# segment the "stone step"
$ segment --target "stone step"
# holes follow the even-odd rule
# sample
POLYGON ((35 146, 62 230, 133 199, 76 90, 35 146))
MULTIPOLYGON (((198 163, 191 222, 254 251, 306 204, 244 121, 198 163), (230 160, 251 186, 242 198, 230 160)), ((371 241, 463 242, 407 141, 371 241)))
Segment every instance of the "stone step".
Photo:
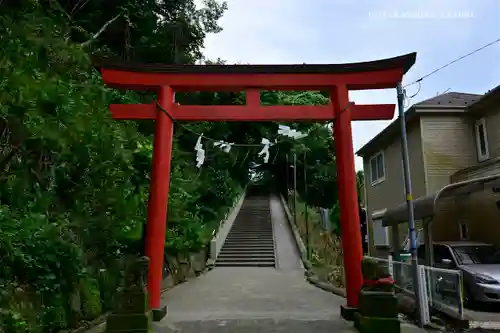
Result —
POLYGON ((265 225, 267 226, 238 226, 233 229, 230 230, 230 233, 235 232, 272 232, 273 230, 271 226, 265 225))
POLYGON ((229 239, 223 244, 272 244, 274 243, 274 239, 270 237, 265 237, 267 238, 246 239, 229 239))
POLYGON ((270 222, 265 222, 267 223, 257 224, 233 224, 233 226, 232 230, 272 230, 272 227, 270 222))
POLYGON ((251 252, 231 252, 229 253, 222 253, 218 256, 217 260, 219 260, 219 258, 225 259, 238 258, 244 257, 251 258, 274 259, 275 259, 274 254, 274 253, 251 252))
POLYGON ((274 242, 270 241, 262 242, 260 241, 256 242, 231 242, 227 243, 226 242, 222 249, 239 248, 270 248, 270 249, 274 248, 274 242))
POLYGON ((231 235, 226 238, 229 240, 252 240, 273 239, 273 235, 271 234, 258 235, 254 235, 250 234, 251 235, 231 235))
POLYGON ((266 247, 257 248, 253 247, 252 248, 242 247, 228 247, 224 249, 219 253, 238 253, 242 252, 255 253, 273 253, 274 251, 274 247, 270 246, 266 246, 266 247))
POLYGON ((265 252, 274 251, 274 247, 272 246, 246 246, 244 247, 227 247, 222 249, 220 253, 220 254, 227 253, 238 252, 242 253, 257 252, 265 252))
POLYGON ((271 233, 239 233, 237 234, 230 234, 226 237, 229 238, 253 238, 266 237, 273 238, 273 234, 271 233))
POLYGON ((247 248, 243 247, 237 248, 225 248, 222 252, 222 249, 219 255, 221 255, 225 253, 229 254, 238 253, 258 253, 267 254, 269 253, 274 254, 274 249, 273 247, 263 248, 247 248))
POLYGON ((244 246, 236 246, 232 244, 230 244, 230 246, 223 247, 220 252, 231 251, 241 251, 245 250, 252 251, 274 251, 274 247, 273 244, 267 244, 258 246, 252 244, 244 246))
POLYGON ((243 204, 227 237, 216 262, 216 266, 239 267, 275 267, 274 238, 268 197, 255 198, 255 197, 247 198, 243 204))
POLYGON ((256 233, 250 233, 240 232, 238 233, 229 233, 227 237, 227 238, 234 237, 238 238, 239 237, 271 237, 272 239, 273 233, 269 232, 264 233, 260 233, 254 232, 256 233))
MULTIPOLYGON (((271 228, 271 223, 267 221, 263 221, 262 223, 249 224, 243 223, 239 224, 235 222, 232 227, 236 230, 243 229, 249 229, 253 230, 258 229, 265 229, 270 230, 271 228)), ((251 218, 253 217, 249 217, 249 219, 251 218)))
POLYGON ((236 230, 229 233, 229 235, 234 234, 249 234, 247 233, 256 234, 272 234, 272 228, 271 230, 255 229, 254 230, 250 229, 238 229, 240 230, 236 230))
POLYGON ((219 261, 274 261, 274 257, 272 257, 270 258, 269 256, 265 257, 259 257, 249 256, 242 254, 240 256, 220 257, 216 260, 219 261))
POLYGON ((273 230, 271 226, 267 226, 237 226, 231 230, 232 232, 249 231, 265 231, 270 232, 273 230))
POLYGON ((233 228, 236 230, 241 229, 256 229, 260 228, 271 229, 271 223, 269 222, 264 222, 266 223, 262 223, 256 224, 258 223, 246 224, 243 223, 239 224, 233 224, 233 228))
POLYGON ((270 230, 254 229, 256 230, 246 229, 242 229, 240 230, 236 230, 229 233, 230 235, 234 235, 243 234, 241 235, 250 234, 268 234, 272 235, 272 229, 270 230))
POLYGON ((255 206, 251 207, 250 206, 248 207, 243 207, 240 211, 242 214, 257 215, 264 217, 270 215, 270 209, 268 208, 264 208, 255 206))
POLYGON ((232 240, 233 241, 259 241, 272 240, 275 238, 271 235, 266 235, 268 236, 250 237, 228 237, 225 242, 226 243, 232 240))
POLYGON ((256 238, 252 239, 248 238, 244 239, 239 238, 228 238, 224 244, 243 244, 241 243, 250 244, 254 244, 273 243, 274 241, 275 240, 271 237, 263 237, 259 238, 256 238))
POLYGON ((238 231, 230 232, 228 235, 251 235, 272 235, 272 230, 236 230, 238 231))
POLYGON ((264 256, 260 254, 254 255, 252 255, 242 254, 238 256, 236 255, 220 255, 217 259, 217 261, 268 261, 274 261, 275 259, 273 254, 268 255, 264 256))
POLYGON ((227 245, 233 246, 236 245, 241 245, 245 244, 245 246, 256 246, 260 245, 265 246, 272 246, 274 243, 275 242, 271 239, 267 240, 263 240, 249 241, 227 241, 225 242, 223 247, 227 245))
POLYGON ((216 266, 221 267, 275 267, 275 263, 274 261, 272 262, 218 262, 217 261, 216 266))
POLYGON ((230 232, 228 235, 228 237, 235 236, 240 236, 244 237, 251 236, 255 237, 256 236, 271 236, 274 234, 271 232, 260 232, 254 231, 256 232, 238 232, 234 233, 230 232))
POLYGON ((252 262, 258 263, 256 262, 263 263, 273 263, 275 262, 274 258, 259 258, 243 257, 241 258, 225 258, 219 259, 218 258, 217 263, 254 263, 252 262))

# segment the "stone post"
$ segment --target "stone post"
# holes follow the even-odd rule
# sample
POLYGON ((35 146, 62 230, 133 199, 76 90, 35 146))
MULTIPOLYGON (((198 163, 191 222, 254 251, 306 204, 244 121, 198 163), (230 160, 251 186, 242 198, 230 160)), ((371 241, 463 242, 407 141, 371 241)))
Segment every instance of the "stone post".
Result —
POLYGON ((123 287, 119 293, 115 308, 107 318, 106 329, 106 333, 147 333, 151 330, 152 318, 152 313, 148 304, 148 293, 145 284, 145 273, 148 269, 149 261, 148 257, 137 258, 127 265, 125 277, 125 282, 123 287))

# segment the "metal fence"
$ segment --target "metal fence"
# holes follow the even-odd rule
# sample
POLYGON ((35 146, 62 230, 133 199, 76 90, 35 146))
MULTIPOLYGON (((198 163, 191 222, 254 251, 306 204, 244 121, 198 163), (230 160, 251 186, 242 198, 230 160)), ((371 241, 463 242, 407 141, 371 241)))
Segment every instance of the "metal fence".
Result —
POLYGON ((464 310, 463 297, 463 285, 462 274, 460 271, 426 266, 422 266, 425 277, 425 288, 428 296, 429 304, 436 308, 447 312, 452 311, 459 314, 460 318, 463 319, 464 310))
POLYGON ((414 281, 413 268, 410 263, 396 261, 392 261, 392 270, 393 274, 392 275, 398 287, 399 287, 405 291, 412 293, 414 292, 414 281))
POLYGON ((330 209, 320 208, 318 209, 320 220, 320 225, 322 229, 327 231, 331 231, 331 226, 329 214, 330 214, 330 209))
MULTIPOLYGON (((420 279, 420 295, 419 299, 420 303, 420 319, 423 324, 430 323, 430 307, 443 311, 447 313, 454 312, 462 319, 464 314, 463 295, 463 282, 461 272, 456 270, 444 269, 422 265, 418 265, 417 268, 420 279)), ((413 267, 410 263, 397 261, 392 260, 392 256, 385 258, 369 257, 365 256, 365 258, 375 261, 393 277, 400 292, 404 292, 414 296, 414 280, 413 267)))

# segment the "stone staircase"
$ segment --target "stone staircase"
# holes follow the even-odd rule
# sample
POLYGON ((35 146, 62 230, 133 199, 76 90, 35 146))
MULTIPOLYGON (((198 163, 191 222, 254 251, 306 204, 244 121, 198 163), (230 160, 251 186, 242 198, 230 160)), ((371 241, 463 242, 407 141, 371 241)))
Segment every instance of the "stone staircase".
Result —
POLYGON ((274 238, 271 220, 269 197, 258 192, 248 190, 247 195, 221 250, 216 262, 216 266, 221 267, 275 267, 275 257, 274 238))

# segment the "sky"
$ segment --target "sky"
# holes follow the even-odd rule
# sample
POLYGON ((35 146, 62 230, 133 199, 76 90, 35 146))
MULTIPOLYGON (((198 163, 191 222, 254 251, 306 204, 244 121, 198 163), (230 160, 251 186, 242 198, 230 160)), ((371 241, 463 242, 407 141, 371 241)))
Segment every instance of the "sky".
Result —
MULTIPOLYGON (((397 56, 417 51, 417 62, 404 78, 403 84, 410 83, 439 67, 500 37, 500 1, 493 0, 325 0, 227 0, 228 9, 220 21, 223 32, 207 36, 204 53, 207 59, 220 58, 230 63, 270 64, 317 63, 344 63, 375 60, 397 56)), ((500 42, 423 80, 418 94, 408 102, 410 105, 447 91, 474 93, 482 94, 500 84, 500 42)), ((353 122, 353 142, 355 152, 388 125, 390 121, 353 122)), ((350 99, 358 104, 397 103, 395 89, 350 92, 350 99)), ((409 97, 418 91, 418 84, 406 88, 409 97)), ((362 159, 356 156, 356 170, 362 170, 362 159)))

